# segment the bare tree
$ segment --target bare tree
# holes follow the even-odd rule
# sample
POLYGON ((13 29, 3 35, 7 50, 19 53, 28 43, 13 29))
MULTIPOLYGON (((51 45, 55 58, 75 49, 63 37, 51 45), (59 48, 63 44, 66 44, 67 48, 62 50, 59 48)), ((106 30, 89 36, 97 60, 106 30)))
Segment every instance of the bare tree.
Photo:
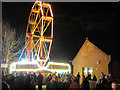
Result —
POLYGON ((6 64, 10 64, 10 60, 14 60, 13 59, 16 55, 20 54, 20 53, 22 50, 24 40, 22 39, 22 35, 21 37, 17 37, 16 31, 13 27, 12 29, 10 25, 11 24, 4 22, 2 24, 2 60, 7 62, 6 63, 6 64))

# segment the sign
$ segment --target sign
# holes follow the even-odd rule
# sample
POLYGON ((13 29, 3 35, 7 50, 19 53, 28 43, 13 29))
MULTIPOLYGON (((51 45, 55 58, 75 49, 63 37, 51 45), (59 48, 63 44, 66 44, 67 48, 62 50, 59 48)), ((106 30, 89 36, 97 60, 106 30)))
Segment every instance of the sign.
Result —
POLYGON ((8 66, 8 64, 1 64, 1 68, 7 68, 8 66))
POLYGON ((71 69, 69 64, 61 63, 52 62, 48 62, 47 66, 40 66, 38 62, 34 61, 28 62, 24 61, 26 62, 15 62, 10 65, 10 73, 12 73, 14 71, 34 71, 35 72, 40 70, 44 70, 54 72, 62 73, 63 71, 63 73, 67 72, 71 73, 71 69))

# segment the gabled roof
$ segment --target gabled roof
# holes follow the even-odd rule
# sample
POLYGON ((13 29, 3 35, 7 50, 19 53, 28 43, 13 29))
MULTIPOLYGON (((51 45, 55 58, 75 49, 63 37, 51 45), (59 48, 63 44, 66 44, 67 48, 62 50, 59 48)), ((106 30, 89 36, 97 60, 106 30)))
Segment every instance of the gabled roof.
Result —
POLYGON ((100 53, 107 55, 107 54, 100 49, 87 39, 89 38, 87 36, 86 39, 82 46, 73 60, 77 58, 78 58, 79 55, 82 56, 86 57, 87 56, 94 52, 95 53, 99 52, 100 53))

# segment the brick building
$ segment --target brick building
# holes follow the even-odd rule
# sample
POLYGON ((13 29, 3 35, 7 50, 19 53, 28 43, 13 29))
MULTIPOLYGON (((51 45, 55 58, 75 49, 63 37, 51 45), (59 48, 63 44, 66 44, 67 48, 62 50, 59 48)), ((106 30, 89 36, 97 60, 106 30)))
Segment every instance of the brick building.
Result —
POLYGON ((101 78, 100 77, 101 72, 105 73, 107 76, 108 72, 108 65, 111 60, 111 55, 107 55, 106 53, 101 50, 91 42, 88 40, 88 39, 87 37, 84 43, 75 57, 72 61, 73 67, 73 75, 74 75, 76 76, 79 71, 80 75, 80 77, 83 73, 86 77, 89 73, 93 76, 94 75, 96 75, 97 78, 101 78))

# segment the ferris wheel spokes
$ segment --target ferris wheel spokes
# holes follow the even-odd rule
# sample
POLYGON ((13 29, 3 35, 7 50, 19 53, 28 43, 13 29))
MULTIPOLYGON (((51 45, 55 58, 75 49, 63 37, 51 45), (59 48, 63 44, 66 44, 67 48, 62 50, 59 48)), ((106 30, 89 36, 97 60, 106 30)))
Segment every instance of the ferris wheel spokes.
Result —
POLYGON ((51 7, 49 3, 43 3, 40 1, 36 1, 31 10, 30 16, 29 16, 27 28, 26 33, 26 38, 25 43, 28 39, 28 44, 27 44, 25 49, 26 51, 26 58, 28 58, 28 61, 33 60, 33 59, 38 61, 45 65, 45 64, 48 60, 49 59, 49 55, 51 47, 53 36, 53 15, 51 7))

